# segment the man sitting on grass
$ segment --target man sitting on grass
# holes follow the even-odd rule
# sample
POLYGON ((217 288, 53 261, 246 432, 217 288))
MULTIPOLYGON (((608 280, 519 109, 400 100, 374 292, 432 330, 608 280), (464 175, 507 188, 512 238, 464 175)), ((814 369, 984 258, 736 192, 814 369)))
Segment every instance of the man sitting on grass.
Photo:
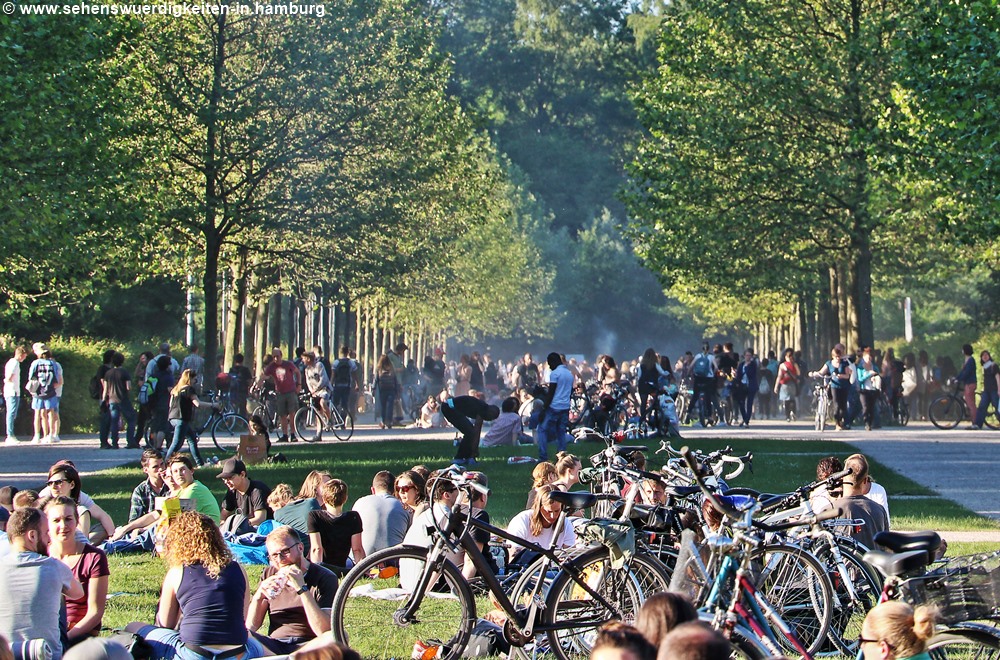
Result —
POLYGON ((266 501, 272 490, 261 481, 249 479, 245 464, 237 458, 229 458, 223 464, 222 469, 217 478, 223 480, 228 489, 221 508, 222 530, 239 534, 253 532, 262 523, 274 516, 266 501))
POLYGON ((309 561, 296 531, 289 526, 281 526, 267 535, 266 544, 270 564, 264 571, 258 588, 251 599, 246 619, 247 629, 274 655, 290 654, 303 644, 330 630, 330 615, 322 609, 331 607, 338 584, 337 577, 329 570, 318 564, 309 561), (261 635, 256 632, 262 624, 265 614, 269 617, 268 636, 261 635))

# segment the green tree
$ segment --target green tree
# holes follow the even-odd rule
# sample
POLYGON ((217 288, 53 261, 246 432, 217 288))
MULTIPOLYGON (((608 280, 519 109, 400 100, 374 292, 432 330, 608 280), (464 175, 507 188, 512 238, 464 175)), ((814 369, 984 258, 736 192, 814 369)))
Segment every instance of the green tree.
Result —
POLYGON ((678 278, 723 285, 744 299, 761 290, 785 293, 793 301, 812 291, 823 291, 824 272, 839 274, 846 290, 845 336, 855 345, 873 342, 872 299, 873 247, 902 196, 887 174, 897 154, 895 124, 898 112, 892 95, 897 75, 891 48, 907 3, 852 0, 833 4, 819 1, 720 3, 690 0, 667 11, 661 35, 659 71, 648 77, 635 97, 641 120, 650 135, 638 144, 630 169, 632 181, 624 196, 635 223, 631 234, 642 257, 668 284, 678 278))

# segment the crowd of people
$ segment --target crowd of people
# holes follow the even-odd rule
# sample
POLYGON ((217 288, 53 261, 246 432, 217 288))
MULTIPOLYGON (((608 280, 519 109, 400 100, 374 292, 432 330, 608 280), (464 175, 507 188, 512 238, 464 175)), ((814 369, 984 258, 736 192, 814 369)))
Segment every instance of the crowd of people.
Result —
MULTIPOLYGON (((428 547, 432 544, 433 516, 447 515, 457 504, 478 520, 489 523, 489 479, 482 471, 468 473, 479 486, 470 498, 421 464, 395 475, 383 469, 374 474, 369 491, 352 501, 346 482, 321 469, 308 472, 297 492, 288 484, 269 485, 254 477, 240 458, 226 459, 216 477, 227 487, 221 501, 196 477, 194 461, 187 453, 174 453, 167 461, 157 449, 146 449, 140 460, 145 479, 133 488, 127 522, 118 526, 84 489, 80 475, 71 461, 59 461, 50 468, 45 487, 38 492, 5 486, 0 493, 0 594, 0 634, 13 641, 45 640, 55 658, 100 633, 107 600, 110 571, 107 555, 133 551, 157 551, 168 567, 155 617, 128 626, 151 645, 157 658, 193 660, 286 655, 330 642, 330 609, 341 575, 368 555, 399 544, 428 547), (247 578, 244 563, 267 563, 256 589, 247 578)), ((579 543, 574 524, 587 522, 579 511, 559 530, 562 505, 551 493, 571 490, 580 483, 581 458, 562 450, 552 462, 539 462, 525 486, 526 507, 509 521, 506 531, 516 539, 500 549, 488 549, 489 534, 473 537, 494 570, 523 561, 521 540, 547 547, 571 547, 579 543)), ((841 492, 818 492, 812 509, 843 508, 844 517, 866 522, 843 531, 872 548, 874 535, 890 526, 886 492, 872 480, 865 457, 856 453, 843 461, 829 456, 817 464, 819 480, 848 466, 852 471, 841 492)), ((639 615, 635 630, 619 624, 602 631, 593 658, 639 658, 678 657, 676 649, 663 655, 669 628, 688 618, 692 607, 669 593, 646 604, 657 613, 653 619, 639 615), (613 649, 634 643, 644 650, 631 657, 613 649)), ((634 484, 642 503, 666 504, 663 484, 650 478, 634 484)), ((460 552, 449 556, 467 580, 475 578, 477 567, 460 552)), ((415 583, 420 566, 399 565, 399 583, 406 589, 415 583)), ((712 637, 710 630, 698 628, 684 634, 712 637)))

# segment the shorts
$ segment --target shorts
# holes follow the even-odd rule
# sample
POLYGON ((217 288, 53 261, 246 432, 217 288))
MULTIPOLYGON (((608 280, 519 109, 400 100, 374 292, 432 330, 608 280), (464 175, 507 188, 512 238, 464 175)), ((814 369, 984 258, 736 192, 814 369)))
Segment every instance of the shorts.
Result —
POLYGON ((297 411, 299 407, 299 401, 297 392, 289 392, 287 393, 280 393, 276 394, 275 405, 276 412, 279 417, 290 415, 297 411))
POLYGON ((32 410, 50 410, 59 411, 59 397, 54 396, 46 399, 34 397, 32 399, 32 410))

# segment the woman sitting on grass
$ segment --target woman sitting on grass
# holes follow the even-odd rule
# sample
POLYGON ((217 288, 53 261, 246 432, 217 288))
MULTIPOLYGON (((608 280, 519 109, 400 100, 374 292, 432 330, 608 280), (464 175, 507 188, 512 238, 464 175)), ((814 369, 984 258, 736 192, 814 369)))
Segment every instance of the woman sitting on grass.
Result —
POLYGON ((48 521, 50 540, 48 551, 49 556, 59 560, 68 566, 83 587, 84 595, 78 599, 66 599, 67 635, 69 645, 73 645, 90 637, 99 635, 105 610, 110 575, 107 558, 104 552, 79 538, 77 534, 79 517, 76 501, 68 497, 54 496, 44 503, 44 512, 48 521))
MULTIPOLYGON (((576 542, 575 533, 572 524, 565 522, 560 537, 553 542, 554 526, 562 511, 562 505, 550 499, 550 493, 555 489, 550 485, 546 485, 536 489, 538 493, 531 509, 517 513, 508 525, 507 532, 515 537, 529 541, 543 547, 561 548, 574 546, 576 542)), ((522 545, 511 543, 511 556, 522 549, 522 545)))
POLYGON ((155 626, 137 622, 129 625, 126 629, 139 635, 152 645, 155 658, 167 660, 221 660, 225 659, 244 660, 264 656, 265 652, 260 643, 248 635, 245 620, 250 597, 246 572, 234 559, 214 521, 206 515, 196 512, 181 512, 171 523, 166 537, 164 557, 169 568, 163 581, 155 626))
POLYGON ((346 573, 349 555, 353 552, 354 563, 358 562, 366 556, 362 543, 362 521, 358 512, 354 511, 343 512, 343 508, 348 498, 348 488, 346 483, 338 479, 332 479, 321 485, 320 492, 324 508, 320 510, 310 511, 308 515, 308 529, 310 541, 310 560, 315 563, 322 564, 339 575, 346 573))
POLYGON ((47 485, 39 494, 39 500, 54 496, 68 497, 76 502, 78 513, 78 528, 84 539, 96 545, 102 542, 115 532, 115 527, 108 514, 95 503, 92 498, 82 491, 82 482, 79 473, 70 461, 59 461, 49 469, 47 485))

